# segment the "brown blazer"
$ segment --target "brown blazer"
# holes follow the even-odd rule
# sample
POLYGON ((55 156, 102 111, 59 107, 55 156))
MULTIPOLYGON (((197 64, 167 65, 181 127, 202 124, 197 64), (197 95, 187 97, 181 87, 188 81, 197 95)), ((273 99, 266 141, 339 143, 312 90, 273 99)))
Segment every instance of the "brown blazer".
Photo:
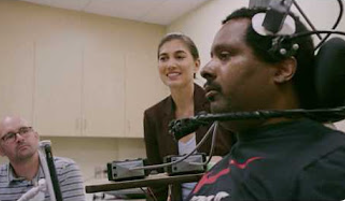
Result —
MULTIPOLYGON (((171 120, 175 119, 175 105, 171 96, 168 97, 144 111, 144 137, 146 148, 147 159, 149 164, 158 164, 163 163, 163 157, 170 155, 178 155, 178 143, 174 140, 172 135, 168 131, 168 126, 171 120)), ((235 138, 233 134, 222 127, 218 126, 217 138, 213 154, 215 155, 224 156, 230 151, 231 145, 235 142, 235 138)), ((206 98, 204 90, 199 86, 195 84, 194 97, 194 107, 195 115, 202 111, 210 112, 210 104, 206 98)), ((153 187, 152 189, 155 195, 158 200, 167 200, 167 186, 163 187, 153 187)), ((196 140, 198 144, 202 138, 206 133, 210 125, 206 126, 201 126, 196 132, 196 140)), ((173 200, 182 200, 181 187, 180 185, 175 185, 172 190, 173 200)), ((211 137, 209 137, 207 141, 198 149, 198 152, 203 152, 207 154, 209 153, 211 144, 211 137)), ((163 173, 163 168, 158 171, 163 173)))

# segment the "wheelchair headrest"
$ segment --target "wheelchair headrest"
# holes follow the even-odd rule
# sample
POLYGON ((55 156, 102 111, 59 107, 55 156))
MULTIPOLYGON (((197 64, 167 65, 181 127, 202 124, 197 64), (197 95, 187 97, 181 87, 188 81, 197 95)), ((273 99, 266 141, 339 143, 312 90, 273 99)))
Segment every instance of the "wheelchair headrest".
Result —
POLYGON ((331 108, 343 106, 345 105, 345 41, 340 38, 331 38, 322 45, 319 51, 316 56, 315 71, 315 77, 316 91, 319 105, 318 108, 331 108))

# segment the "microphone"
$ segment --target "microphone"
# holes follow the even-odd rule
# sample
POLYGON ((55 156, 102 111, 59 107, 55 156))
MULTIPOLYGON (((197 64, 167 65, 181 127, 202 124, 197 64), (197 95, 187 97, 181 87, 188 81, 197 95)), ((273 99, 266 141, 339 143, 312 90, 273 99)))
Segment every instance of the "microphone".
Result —
POLYGON ((180 139, 189 134, 196 131, 201 125, 207 125, 210 123, 208 122, 200 121, 199 118, 208 114, 204 111, 202 111, 195 116, 191 118, 185 118, 181 119, 173 120, 169 123, 169 133, 171 133, 176 141, 180 140, 180 139))

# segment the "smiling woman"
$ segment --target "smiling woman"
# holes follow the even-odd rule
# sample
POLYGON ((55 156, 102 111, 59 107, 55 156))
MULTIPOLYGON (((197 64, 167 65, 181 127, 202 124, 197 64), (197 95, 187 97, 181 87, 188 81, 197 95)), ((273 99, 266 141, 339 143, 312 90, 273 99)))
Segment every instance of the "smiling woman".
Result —
MULTIPOLYGON (((158 48, 158 65, 160 77, 164 84, 170 88, 170 91, 174 91, 181 90, 182 88, 186 88, 193 89, 193 78, 195 74, 199 69, 200 65, 200 61, 198 51, 193 41, 188 37, 184 35, 176 33, 172 33, 167 35, 161 42, 158 48)), ((171 92, 177 94, 179 92, 171 92)))
MULTIPOLYGON (((173 136, 169 134, 168 129, 169 122, 174 119, 178 119, 193 116, 202 111, 210 112, 210 107, 209 103, 205 97, 205 93, 203 89, 194 83, 194 78, 200 67, 200 62, 198 50, 193 41, 186 35, 179 33, 171 33, 164 36, 158 47, 158 69, 161 80, 170 90, 171 95, 148 109, 144 112, 144 135, 146 147, 146 151, 149 164, 158 164, 163 163, 163 157, 170 155, 183 155, 191 152, 205 135, 210 125, 201 127, 196 131, 185 136, 177 142, 173 139, 173 136)), ((171 194, 169 195, 167 187, 153 188, 153 199, 162 200, 167 200, 168 195, 172 200, 184 200, 194 187, 196 183, 186 183, 181 185, 174 185, 171 190, 171 194)), ((234 140, 229 132, 221 128, 217 137, 217 141, 214 153, 221 156, 225 155, 230 149, 231 144, 234 140)), ((211 138, 196 151, 200 152, 209 153, 211 143, 211 138)), ((164 172, 160 168, 157 172, 164 172)))

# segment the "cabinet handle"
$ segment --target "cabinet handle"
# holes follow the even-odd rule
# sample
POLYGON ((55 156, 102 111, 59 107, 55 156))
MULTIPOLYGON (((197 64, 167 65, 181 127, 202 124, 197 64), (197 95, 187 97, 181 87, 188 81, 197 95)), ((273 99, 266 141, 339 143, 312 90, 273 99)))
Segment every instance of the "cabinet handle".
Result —
POLYGON ((88 120, 84 119, 83 130, 85 131, 87 127, 87 121, 88 120))
POLYGON ((76 118, 75 122, 76 130, 79 130, 79 118, 76 118))
POLYGON ((131 124, 130 120, 127 120, 127 134, 131 132, 131 125, 130 122, 131 124))

